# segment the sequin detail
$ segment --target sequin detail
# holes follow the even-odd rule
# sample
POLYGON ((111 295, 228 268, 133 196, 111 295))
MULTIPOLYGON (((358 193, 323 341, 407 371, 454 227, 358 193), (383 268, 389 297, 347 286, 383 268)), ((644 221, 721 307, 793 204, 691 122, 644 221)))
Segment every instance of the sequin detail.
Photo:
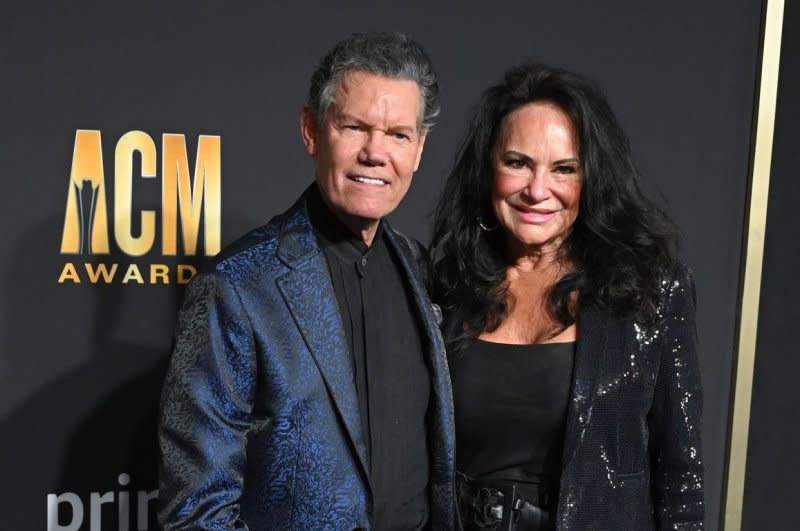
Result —
POLYGON ((661 302, 657 308, 658 319, 655 325, 647 325, 597 309, 583 309, 578 322, 580 334, 566 434, 556 527, 560 530, 702 530, 704 514, 703 470, 701 433, 702 394, 697 353, 694 288, 691 272, 678 263, 673 273, 661 283, 661 302))

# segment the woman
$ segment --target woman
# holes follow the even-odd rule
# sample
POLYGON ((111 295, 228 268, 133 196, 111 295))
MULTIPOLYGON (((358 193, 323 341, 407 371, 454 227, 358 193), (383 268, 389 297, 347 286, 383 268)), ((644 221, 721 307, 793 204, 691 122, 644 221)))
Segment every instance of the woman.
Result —
POLYGON ((455 405, 459 504, 464 529, 591 530, 701 529, 703 524, 703 488, 700 435, 701 399, 694 321, 694 286, 690 272, 675 259, 675 227, 668 217, 641 193, 625 135, 597 86, 579 75, 539 65, 529 65, 509 71, 502 83, 487 90, 477 109, 437 209, 433 241, 434 297, 444 310, 444 335, 448 344, 455 405))

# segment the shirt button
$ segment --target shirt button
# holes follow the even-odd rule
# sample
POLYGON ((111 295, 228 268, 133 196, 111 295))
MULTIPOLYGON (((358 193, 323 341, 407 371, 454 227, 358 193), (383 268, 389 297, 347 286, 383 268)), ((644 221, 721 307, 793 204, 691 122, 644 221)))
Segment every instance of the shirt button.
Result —
POLYGON ((362 266, 366 266, 367 264, 367 260, 366 258, 362 258, 361 260, 361 264, 362 266))

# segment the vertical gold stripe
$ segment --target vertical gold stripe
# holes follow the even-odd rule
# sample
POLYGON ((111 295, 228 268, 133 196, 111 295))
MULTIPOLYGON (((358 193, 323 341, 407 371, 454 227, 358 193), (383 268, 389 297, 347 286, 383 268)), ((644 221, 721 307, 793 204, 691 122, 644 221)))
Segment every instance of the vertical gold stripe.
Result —
POLYGON ((728 458, 725 480, 724 518, 723 531, 740 531, 741 527, 749 424, 757 331, 757 325, 767 211, 768 194, 777 94, 781 36, 784 6, 784 0, 766 0, 764 17, 759 86, 755 111, 755 125, 746 237, 744 251, 744 263, 736 361, 733 383, 732 404, 728 434, 728 458))

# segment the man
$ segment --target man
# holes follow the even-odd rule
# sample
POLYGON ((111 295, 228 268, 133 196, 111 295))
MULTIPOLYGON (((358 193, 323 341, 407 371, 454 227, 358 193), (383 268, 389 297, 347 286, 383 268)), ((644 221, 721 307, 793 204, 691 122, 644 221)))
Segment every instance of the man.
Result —
POLYGON ((162 395, 160 519, 165 529, 337 530, 364 529, 453 529, 454 434, 449 379, 437 318, 424 289, 422 247, 393 230, 382 218, 394 210, 408 189, 438 107, 438 85, 428 57, 418 45, 402 34, 363 34, 341 41, 324 57, 312 78, 308 104, 301 112, 302 141, 315 162, 316 180, 291 209, 230 247, 191 282, 177 325, 175 349, 162 395))

